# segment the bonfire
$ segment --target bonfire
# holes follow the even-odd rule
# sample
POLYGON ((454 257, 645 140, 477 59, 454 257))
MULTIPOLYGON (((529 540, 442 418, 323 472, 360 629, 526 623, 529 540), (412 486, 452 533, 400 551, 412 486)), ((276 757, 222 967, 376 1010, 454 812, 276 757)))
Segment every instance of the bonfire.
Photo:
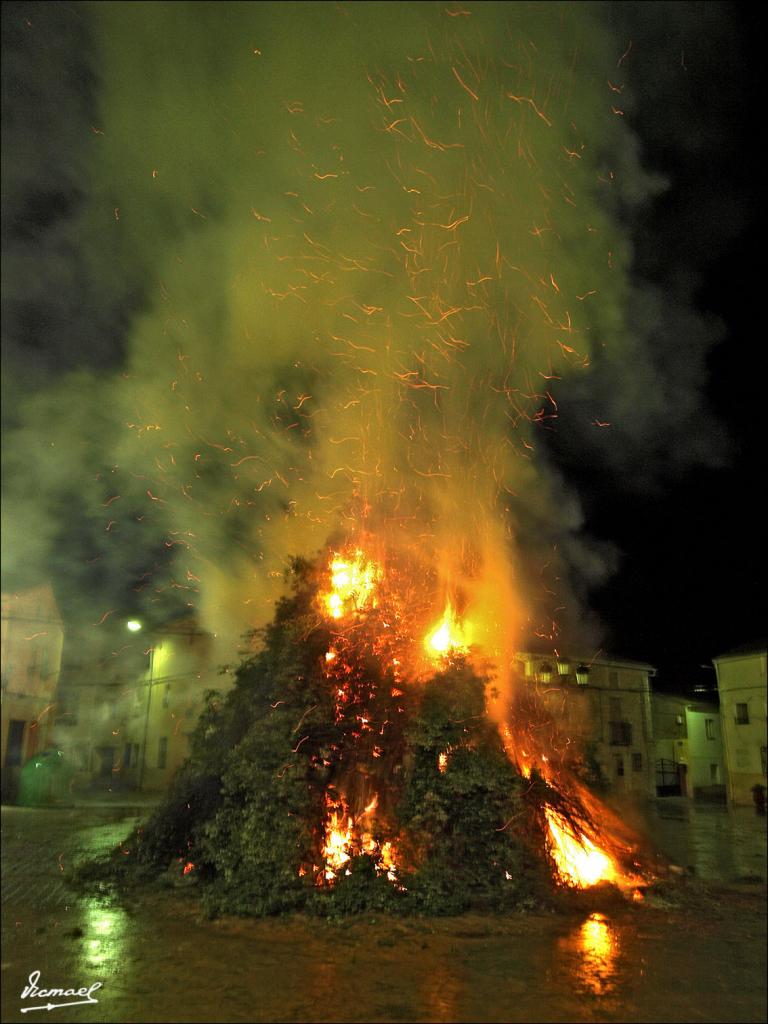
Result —
POLYGON ((433 913, 458 912, 475 906, 499 909, 531 906, 553 892, 610 884, 635 899, 648 878, 635 843, 557 751, 570 747, 557 741, 555 729, 522 680, 499 696, 499 667, 474 640, 475 626, 460 592, 435 595, 439 582, 413 570, 403 558, 358 543, 340 547, 315 563, 295 562, 292 571, 292 594, 281 601, 272 624, 255 637, 255 648, 238 670, 236 686, 225 696, 211 694, 193 738, 192 755, 156 815, 120 848, 120 868, 135 866, 152 875, 173 869, 200 883, 209 906, 218 911, 259 914, 305 909, 339 912, 394 908, 433 913))

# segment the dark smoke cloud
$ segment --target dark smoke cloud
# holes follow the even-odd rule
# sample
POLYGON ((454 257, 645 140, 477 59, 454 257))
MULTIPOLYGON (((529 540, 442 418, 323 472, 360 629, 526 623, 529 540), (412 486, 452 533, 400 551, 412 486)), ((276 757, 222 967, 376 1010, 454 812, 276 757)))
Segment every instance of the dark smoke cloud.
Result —
POLYGON ((634 241, 633 274, 626 309, 632 332, 627 349, 618 359, 600 352, 589 380, 574 381, 554 445, 558 460, 575 478, 586 463, 594 466, 598 477, 608 469, 623 492, 655 493, 693 467, 723 468, 734 455, 725 425, 715 417, 707 399, 709 353, 725 336, 725 326, 717 317, 700 311, 710 297, 702 294, 704 275, 745 227, 749 212, 744 178, 750 165, 740 155, 738 124, 744 119, 744 92, 738 66, 744 55, 733 5, 688 3, 605 5, 604 16, 623 45, 621 106, 637 133, 640 161, 648 149, 665 173, 656 175, 656 189, 623 217, 634 241), (597 420, 611 422, 611 429, 603 434, 591 428, 597 420))
POLYGON ((62 3, 4 4, 2 14, 3 42, 3 135, 2 190, 3 312, 4 422, 15 420, 17 399, 80 367, 95 369, 114 367, 122 354, 115 326, 117 294, 104 294, 102 268, 105 254, 84 232, 83 212, 90 183, 96 107, 93 46, 84 11, 62 3))

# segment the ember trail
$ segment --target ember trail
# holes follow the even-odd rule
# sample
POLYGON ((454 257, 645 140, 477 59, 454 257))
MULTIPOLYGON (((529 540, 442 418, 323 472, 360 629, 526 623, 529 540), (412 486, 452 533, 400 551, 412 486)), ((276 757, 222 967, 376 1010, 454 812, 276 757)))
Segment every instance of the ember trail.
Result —
MULTIPOLYGON (((93 214, 147 288, 143 306, 129 326, 124 373, 89 399, 113 429, 85 478, 103 470, 92 500, 101 540, 113 557, 143 540, 152 570, 141 576, 140 603, 190 606, 230 662, 243 633, 270 620, 287 556, 311 553, 360 526, 397 549, 405 545, 444 586, 444 601, 426 628, 438 652, 458 621, 473 628, 458 644, 513 648, 522 635, 584 634, 586 626, 570 583, 583 567, 599 578, 603 561, 584 538, 578 506, 548 460, 547 438, 575 386, 583 393, 598 362, 617 362, 635 343, 626 311, 630 249, 619 211, 643 194, 644 178, 631 159, 637 147, 616 104, 620 53, 593 5, 528 4, 272 4, 213 6, 95 4, 91 12, 105 82, 95 162, 107 185, 93 214), (469 577, 484 616, 467 616, 452 588, 469 577), (135 52, 145 54, 147 76, 136 76, 135 52), (318 44, 329 57, 318 65, 318 44)), ((89 614, 87 628, 100 621, 108 606, 89 614)))
POLYGON ((583 636, 586 628, 570 583, 582 566, 598 577, 604 566, 581 542, 579 510, 547 460, 546 436, 573 381, 589 380, 593 361, 616 359, 630 336, 625 307, 630 250, 618 212, 644 192, 616 95, 614 43, 591 5, 401 5, 395 33, 386 4, 234 5, 226 24, 204 4, 189 46, 179 48, 185 76, 168 78, 163 39, 187 38, 174 5, 154 5, 141 20, 119 5, 96 8, 110 110, 123 91, 135 97, 137 35, 153 62, 152 92, 131 124, 148 124, 155 177, 133 166, 144 147, 133 132, 106 131, 101 152, 115 190, 120 238, 149 259, 148 277, 163 284, 133 332, 120 398, 126 421, 115 458, 141 486, 137 502, 172 553, 176 587, 223 644, 255 629, 258 642, 226 697, 211 697, 193 739, 191 758, 165 807, 119 860, 160 873, 175 857, 216 908, 265 913, 318 904, 346 909, 395 904, 441 913, 477 904, 511 907, 555 886, 634 885, 633 847, 582 785, 562 752, 569 748, 517 680, 514 657, 523 636, 583 636), (287 555, 319 551, 316 563, 295 563, 292 597, 277 597, 287 555), (174 139, 179 82, 195 122, 174 139), (154 223, 180 226, 159 245, 147 244, 154 223), (317 40, 329 44, 328 68, 317 63, 317 40))
POLYGON ((611 883, 630 893, 644 882, 637 852, 614 827, 610 815, 562 763, 556 775, 531 759, 545 757, 541 748, 524 766, 515 759, 515 708, 500 729, 489 660, 465 640, 473 630, 455 611, 434 617, 437 577, 418 576, 405 560, 389 553, 371 556, 359 545, 351 545, 314 564, 294 562, 291 596, 282 599, 273 622, 261 633, 258 652, 240 666, 235 687, 223 698, 213 695, 194 735, 192 756, 154 817, 113 855, 113 871, 153 877, 170 870, 196 879, 211 910, 262 915, 297 909, 339 913, 388 908, 431 913, 454 913, 473 907, 510 909, 549 899, 560 889, 611 883), (436 630, 448 637, 437 649, 430 641, 436 630))

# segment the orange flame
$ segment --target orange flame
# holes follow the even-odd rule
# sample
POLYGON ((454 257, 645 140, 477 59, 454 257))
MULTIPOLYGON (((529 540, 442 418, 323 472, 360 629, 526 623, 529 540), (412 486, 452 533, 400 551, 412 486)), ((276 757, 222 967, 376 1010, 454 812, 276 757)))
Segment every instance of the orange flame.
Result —
MULTIPOLYGON (((642 883, 642 878, 627 867, 627 855, 633 848, 599 802, 593 800, 561 762, 559 736, 551 727, 537 732, 526 726, 525 706, 512 720, 498 723, 501 736, 508 757, 526 779, 535 771, 547 785, 571 796, 575 806, 585 811, 578 824, 546 802, 543 807, 546 826, 544 842, 561 884, 582 889, 607 881, 625 889, 642 883), (600 821, 600 830, 589 823, 600 821)), ((410 665, 416 639, 407 624, 409 618, 423 624, 423 605, 410 599, 419 589, 407 581, 404 594, 397 562, 391 563, 385 580, 383 565, 358 547, 345 547, 341 553, 335 551, 328 566, 327 588, 318 595, 321 612, 339 623, 332 646, 325 652, 325 673, 336 694, 337 722, 345 718, 351 697, 347 654, 353 648, 362 616, 378 609, 382 631, 373 644, 375 655, 391 664, 396 683, 391 696, 402 696, 400 664, 410 665)), ((371 822, 379 800, 374 794, 365 809, 350 813, 343 795, 326 796, 327 813, 321 850, 323 867, 314 867, 316 884, 332 886, 342 872, 349 874, 352 858, 363 853, 373 858, 377 873, 384 873, 398 889, 396 845, 377 839, 371 822)), ((441 619, 425 634, 422 644, 432 662, 439 664, 456 655, 469 655, 483 619, 470 623, 461 617, 453 600, 448 596, 441 619)), ((355 706, 353 727, 361 733, 372 731, 371 721, 355 706)), ((437 755, 437 771, 445 774, 451 754, 450 746, 437 755)), ((416 655, 411 671, 424 672, 424 658, 416 655)), ((377 746, 371 751, 374 757, 381 756, 382 748, 377 746)))
POLYGON ((326 804, 329 810, 325 828, 325 837, 322 853, 325 865, 317 884, 333 885, 342 869, 347 874, 350 870, 349 863, 353 856, 364 853, 374 857, 376 873, 384 873, 392 884, 397 884, 397 851, 394 843, 388 840, 380 844, 369 830, 362 832, 358 826, 363 820, 370 821, 378 804, 378 795, 374 795, 357 819, 347 812, 346 803, 342 796, 337 803, 326 794, 326 804))
POLYGON ((449 600, 446 605, 442 620, 432 629, 425 640, 425 647, 432 658, 445 657, 457 653, 468 653, 470 644, 468 624, 462 623, 449 600))
POLYGON ((577 835, 565 818, 547 804, 544 809, 547 821, 549 837, 548 847, 562 881, 566 884, 578 888, 587 888, 602 881, 615 882, 619 881, 619 873, 613 860, 584 834, 577 835))
POLYGON ((383 575, 381 566, 366 556, 362 550, 356 549, 349 558, 336 553, 330 565, 331 589, 321 594, 321 600, 326 612, 331 618, 338 619, 353 612, 376 606, 376 587, 383 575))
POLYGON ((380 851, 380 870, 386 873, 388 880, 393 883, 397 882, 396 848, 394 843, 387 841, 382 844, 380 851))
POLYGON ((346 826, 343 820, 345 816, 342 809, 336 808, 330 812, 325 831, 325 843, 322 850, 325 863, 324 877, 327 882, 334 881, 339 871, 347 864, 351 857, 351 851, 353 820, 351 816, 346 816, 346 826))

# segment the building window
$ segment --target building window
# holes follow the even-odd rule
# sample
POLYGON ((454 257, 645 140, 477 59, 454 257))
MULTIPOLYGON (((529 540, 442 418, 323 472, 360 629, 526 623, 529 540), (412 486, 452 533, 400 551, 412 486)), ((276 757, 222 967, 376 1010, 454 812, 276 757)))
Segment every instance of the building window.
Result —
POLYGON ((59 709, 57 715, 57 725, 69 726, 76 725, 78 721, 79 700, 80 694, 76 689, 62 691, 60 695, 59 709))
POLYGON ((750 724, 748 703, 736 703, 735 708, 735 719, 737 724, 750 724))
POLYGON ((158 752, 158 768, 163 769, 167 767, 167 756, 168 740, 165 736, 159 739, 158 752))
POLYGON ((614 759, 615 769, 615 773, 617 777, 623 777, 625 773, 624 770, 624 760, 622 756, 616 755, 614 759))
POLYGON ((139 762, 139 744, 127 743, 125 746, 123 764, 125 769, 129 769, 132 767, 137 767, 139 762))
POLYGON ((641 772, 643 769, 643 762, 642 753, 638 752, 632 752, 632 768, 634 772, 641 772))
POLYGON ((610 733, 609 744, 615 746, 632 746, 632 723, 621 721, 611 721, 609 724, 610 733))
POLYGON ((768 748, 763 744, 760 749, 761 755, 761 765, 763 775, 768 774, 768 748))
POLYGON ((705 721, 705 728, 706 738, 709 740, 715 740, 714 724, 714 720, 708 717, 705 721))

